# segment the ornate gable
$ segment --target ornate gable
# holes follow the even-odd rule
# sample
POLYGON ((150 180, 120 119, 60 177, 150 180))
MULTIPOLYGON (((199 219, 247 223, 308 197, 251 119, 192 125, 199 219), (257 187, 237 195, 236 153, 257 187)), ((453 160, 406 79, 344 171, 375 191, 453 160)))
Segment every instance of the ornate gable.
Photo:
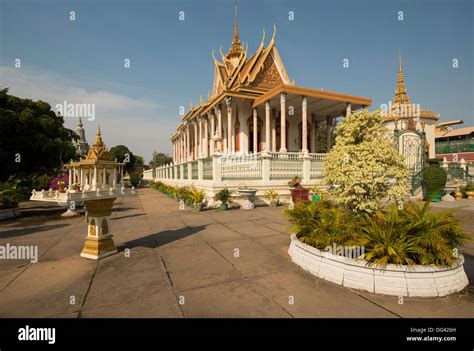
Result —
POLYGON ((253 86, 261 88, 270 89, 274 87, 283 83, 283 81, 279 72, 271 55, 268 55, 265 60, 259 72, 252 83, 253 86))

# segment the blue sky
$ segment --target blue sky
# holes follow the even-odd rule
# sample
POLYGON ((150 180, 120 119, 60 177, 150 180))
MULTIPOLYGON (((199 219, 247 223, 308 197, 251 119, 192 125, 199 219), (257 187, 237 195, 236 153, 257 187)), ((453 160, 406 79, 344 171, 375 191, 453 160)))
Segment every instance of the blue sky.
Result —
MULTIPOLYGON (((188 110, 189 102, 198 103, 201 94, 205 99, 212 86, 213 63, 211 49, 227 51, 231 43, 233 27, 233 5, 231 0, 156 1, 134 0, 46 0, 40 1, 0 0, 0 86, 9 86, 12 94, 35 99, 41 98, 54 105, 65 100, 74 103, 96 103, 96 120, 84 122, 89 143, 93 140, 97 123, 101 124, 105 142, 110 146, 122 143, 149 160, 153 149, 170 152, 169 136, 178 124, 178 109, 182 104, 188 110), (131 68, 125 69, 122 62, 126 57, 131 59, 131 68), (13 68, 16 57, 21 59, 22 68, 13 68), (185 21, 178 21, 178 11, 185 11, 185 21), (76 21, 69 21, 70 10, 76 11, 76 21)), ((277 27, 276 43, 290 78, 298 85, 370 97, 373 101, 372 110, 393 97, 398 66, 398 49, 402 51, 406 86, 412 102, 441 115, 442 120, 463 119, 466 125, 474 124, 473 34, 473 2, 469 0, 412 0, 406 1, 384 0, 286 1, 272 0, 240 0, 238 4, 240 39, 248 43, 251 53, 257 48, 265 27, 268 42, 274 22, 277 27), (397 11, 404 11, 404 21, 397 21, 397 11), (459 59, 459 69, 452 68, 452 58, 459 59), (349 68, 343 68, 343 58, 349 58, 349 68), (288 19, 288 11, 294 11, 294 21, 288 19)), ((77 121, 67 117, 66 126, 72 129, 77 121)))

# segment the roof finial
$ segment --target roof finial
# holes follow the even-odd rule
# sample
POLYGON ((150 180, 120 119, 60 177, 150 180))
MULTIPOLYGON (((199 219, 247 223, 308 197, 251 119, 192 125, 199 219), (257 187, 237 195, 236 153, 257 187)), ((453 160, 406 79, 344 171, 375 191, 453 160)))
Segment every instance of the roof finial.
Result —
POLYGON ((98 125, 97 131, 97 135, 100 136, 101 136, 101 134, 100 125, 98 125))
POLYGON ((78 126, 82 128, 83 126, 82 120, 80 115, 79 114, 78 126))
POLYGON ((240 42, 238 31, 238 26, 237 5, 237 0, 234 0, 234 34, 232 44, 227 56, 230 60, 231 57, 239 57, 240 53, 241 53, 242 49, 240 42))

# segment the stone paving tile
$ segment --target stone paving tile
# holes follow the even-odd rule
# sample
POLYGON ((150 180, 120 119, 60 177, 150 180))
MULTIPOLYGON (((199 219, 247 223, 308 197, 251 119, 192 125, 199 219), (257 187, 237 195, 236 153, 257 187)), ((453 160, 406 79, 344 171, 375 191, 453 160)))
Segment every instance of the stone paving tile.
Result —
POLYGON ((128 303, 160 294, 165 294, 172 295, 172 288, 161 260, 154 249, 149 252, 143 252, 137 253, 132 251, 129 258, 121 254, 108 257, 101 261, 100 260, 84 306, 85 310, 117 305, 124 303, 128 303))
POLYGON ((176 298, 167 291, 163 292, 155 292, 152 297, 148 298, 129 302, 91 309, 86 309, 81 313, 81 317, 88 318, 157 318, 178 318, 183 316, 176 298))
POLYGON ((173 285, 176 290, 184 290, 216 284, 242 278, 242 274, 229 262, 207 244, 197 245, 177 247, 164 248, 160 250, 164 260, 166 267, 169 272, 173 285))
POLYGON ((54 261, 43 262, 31 265, 5 289, 0 292, 0 317, 14 316, 17 317, 50 317, 57 316, 61 314, 72 313, 79 310, 88 287, 97 263, 93 261, 85 260, 77 256, 73 258, 54 261), (75 304, 71 306, 70 301, 71 296, 75 296, 75 304))
POLYGON ((195 233, 205 241, 209 243, 219 242, 224 241, 229 241, 243 239, 245 238, 245 236, 234 231, 230 229, 222 224, 212 224, 205 226, 205 228, 195 233))
POLYGON ((245 240, 230 241, 214 243, 212 245, 216 250, 230 262, 241 272, 246 276, 265 274, 287 270, 296 269, 295 265, 288 261, 275 256, 274 253, 262 246, 249 239, 243 239, 245 240))
POLYGON ((259 290, 264 292, 280 305, 294 317, 313 317, 340 318, 357 316, 362 317, 397 317, 393 314, 384 310, 364 299, 355 295, 352 291, 345 289, 341 290, 341 287, 313 276, 306 272, 294 271, 288 272, 280 272, 253 278, 259 290))
POLYGON ((262 226, 254 222, 242 222, 236 223, 232 222, 225 225, 229 228, 235 231, 248 237, 253 237, 251 238, 259 237, 275 235, 278 235, 282 233, 276 232, 270 228, 262 226))
POLYGON ((259 317, 263 318, 274 317, 289 317, 289 315, 279 306, 269 298, 257 290, 251 280, 247 279, 240 280, 182 292, 177 292, 178 296, 183 296, 185 302, 182 306, 185 317, 259 317))

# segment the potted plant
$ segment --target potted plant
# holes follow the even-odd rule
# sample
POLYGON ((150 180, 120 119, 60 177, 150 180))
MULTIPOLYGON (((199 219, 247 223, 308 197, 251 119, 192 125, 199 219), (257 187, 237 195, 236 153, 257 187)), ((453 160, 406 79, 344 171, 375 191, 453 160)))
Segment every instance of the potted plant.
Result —
POLYGON ((444 194, 443 191, 447 181, 447 174, 445 170, 440 167, 439 159, 430 159, 429 162, 429 166, 423 170, 422 177, 422 183, 425 189, 426 193, 426 199, 430 199, 434 202, 439 202, 444 194))
POLYGON ((295 176, 293 179, 288 182, 289 187, 290 185, 291 191, 292 200, 295 204, 298 201, 308 202, 309 200, 309 189, 302 187, 301 184, 302 180, 300 176, 295 176))
POLYGON ((228 208, 228 206, 231 201, 232 192, 229 189, 225 188, 221 190, 215 195, 215 199, 219 201, 221 201, 221 205, 218 208, 221 210, 227 210, 228 208))
POLYGON ((73 191, 80 191, 81 189, 81 184, 80 182, 77 182, 73 183, 71 187, 73 191))
POLYGON ((202 211, 204 207, 204 204, 205 194, 204 190, 198 189, 193 187, 191 190, 189 199, 193 204, 194 208, 198 211, 202 211))
POLYGON ((312 194, 311 199, 314 203, 314 201, 318 201, 322 199, 322 193, 317 186, 315 186, 311 188, 311 192, 312 194))
POLYGON ((300 176, 294 176, 292 180, 288 181, 288 186, 289 184, 290 188, 296 188, 301 187, 301 184, 302 180, 300 176))
POLYGON ((467 199, 472 200, 474 199, 474 183, 469 183, 464 186, 463 188, 463 192, 466 195, 467 199))
POLYGON ((277 191, 275 189, 271 188, 272 189, 268 189, 265 193, 265 198, 268 200, 271 207, 277 207, 279 204, 279 195, 277 191))
POLYGON ((255 206, 252 201, 254 198, 257 191, 257 189, 251 188, 245 186, 238 189, 239 193, 244 199, 244 200, 241 206, 241 209, 248 210, 252 210, 255 206))
POLYGON ((244 197, 245 198, 250 198, 254 197, 257 191, 257 189, 248 187, 244 185, 244 186, 239 188, 238 190, 240 195, 244 197))

